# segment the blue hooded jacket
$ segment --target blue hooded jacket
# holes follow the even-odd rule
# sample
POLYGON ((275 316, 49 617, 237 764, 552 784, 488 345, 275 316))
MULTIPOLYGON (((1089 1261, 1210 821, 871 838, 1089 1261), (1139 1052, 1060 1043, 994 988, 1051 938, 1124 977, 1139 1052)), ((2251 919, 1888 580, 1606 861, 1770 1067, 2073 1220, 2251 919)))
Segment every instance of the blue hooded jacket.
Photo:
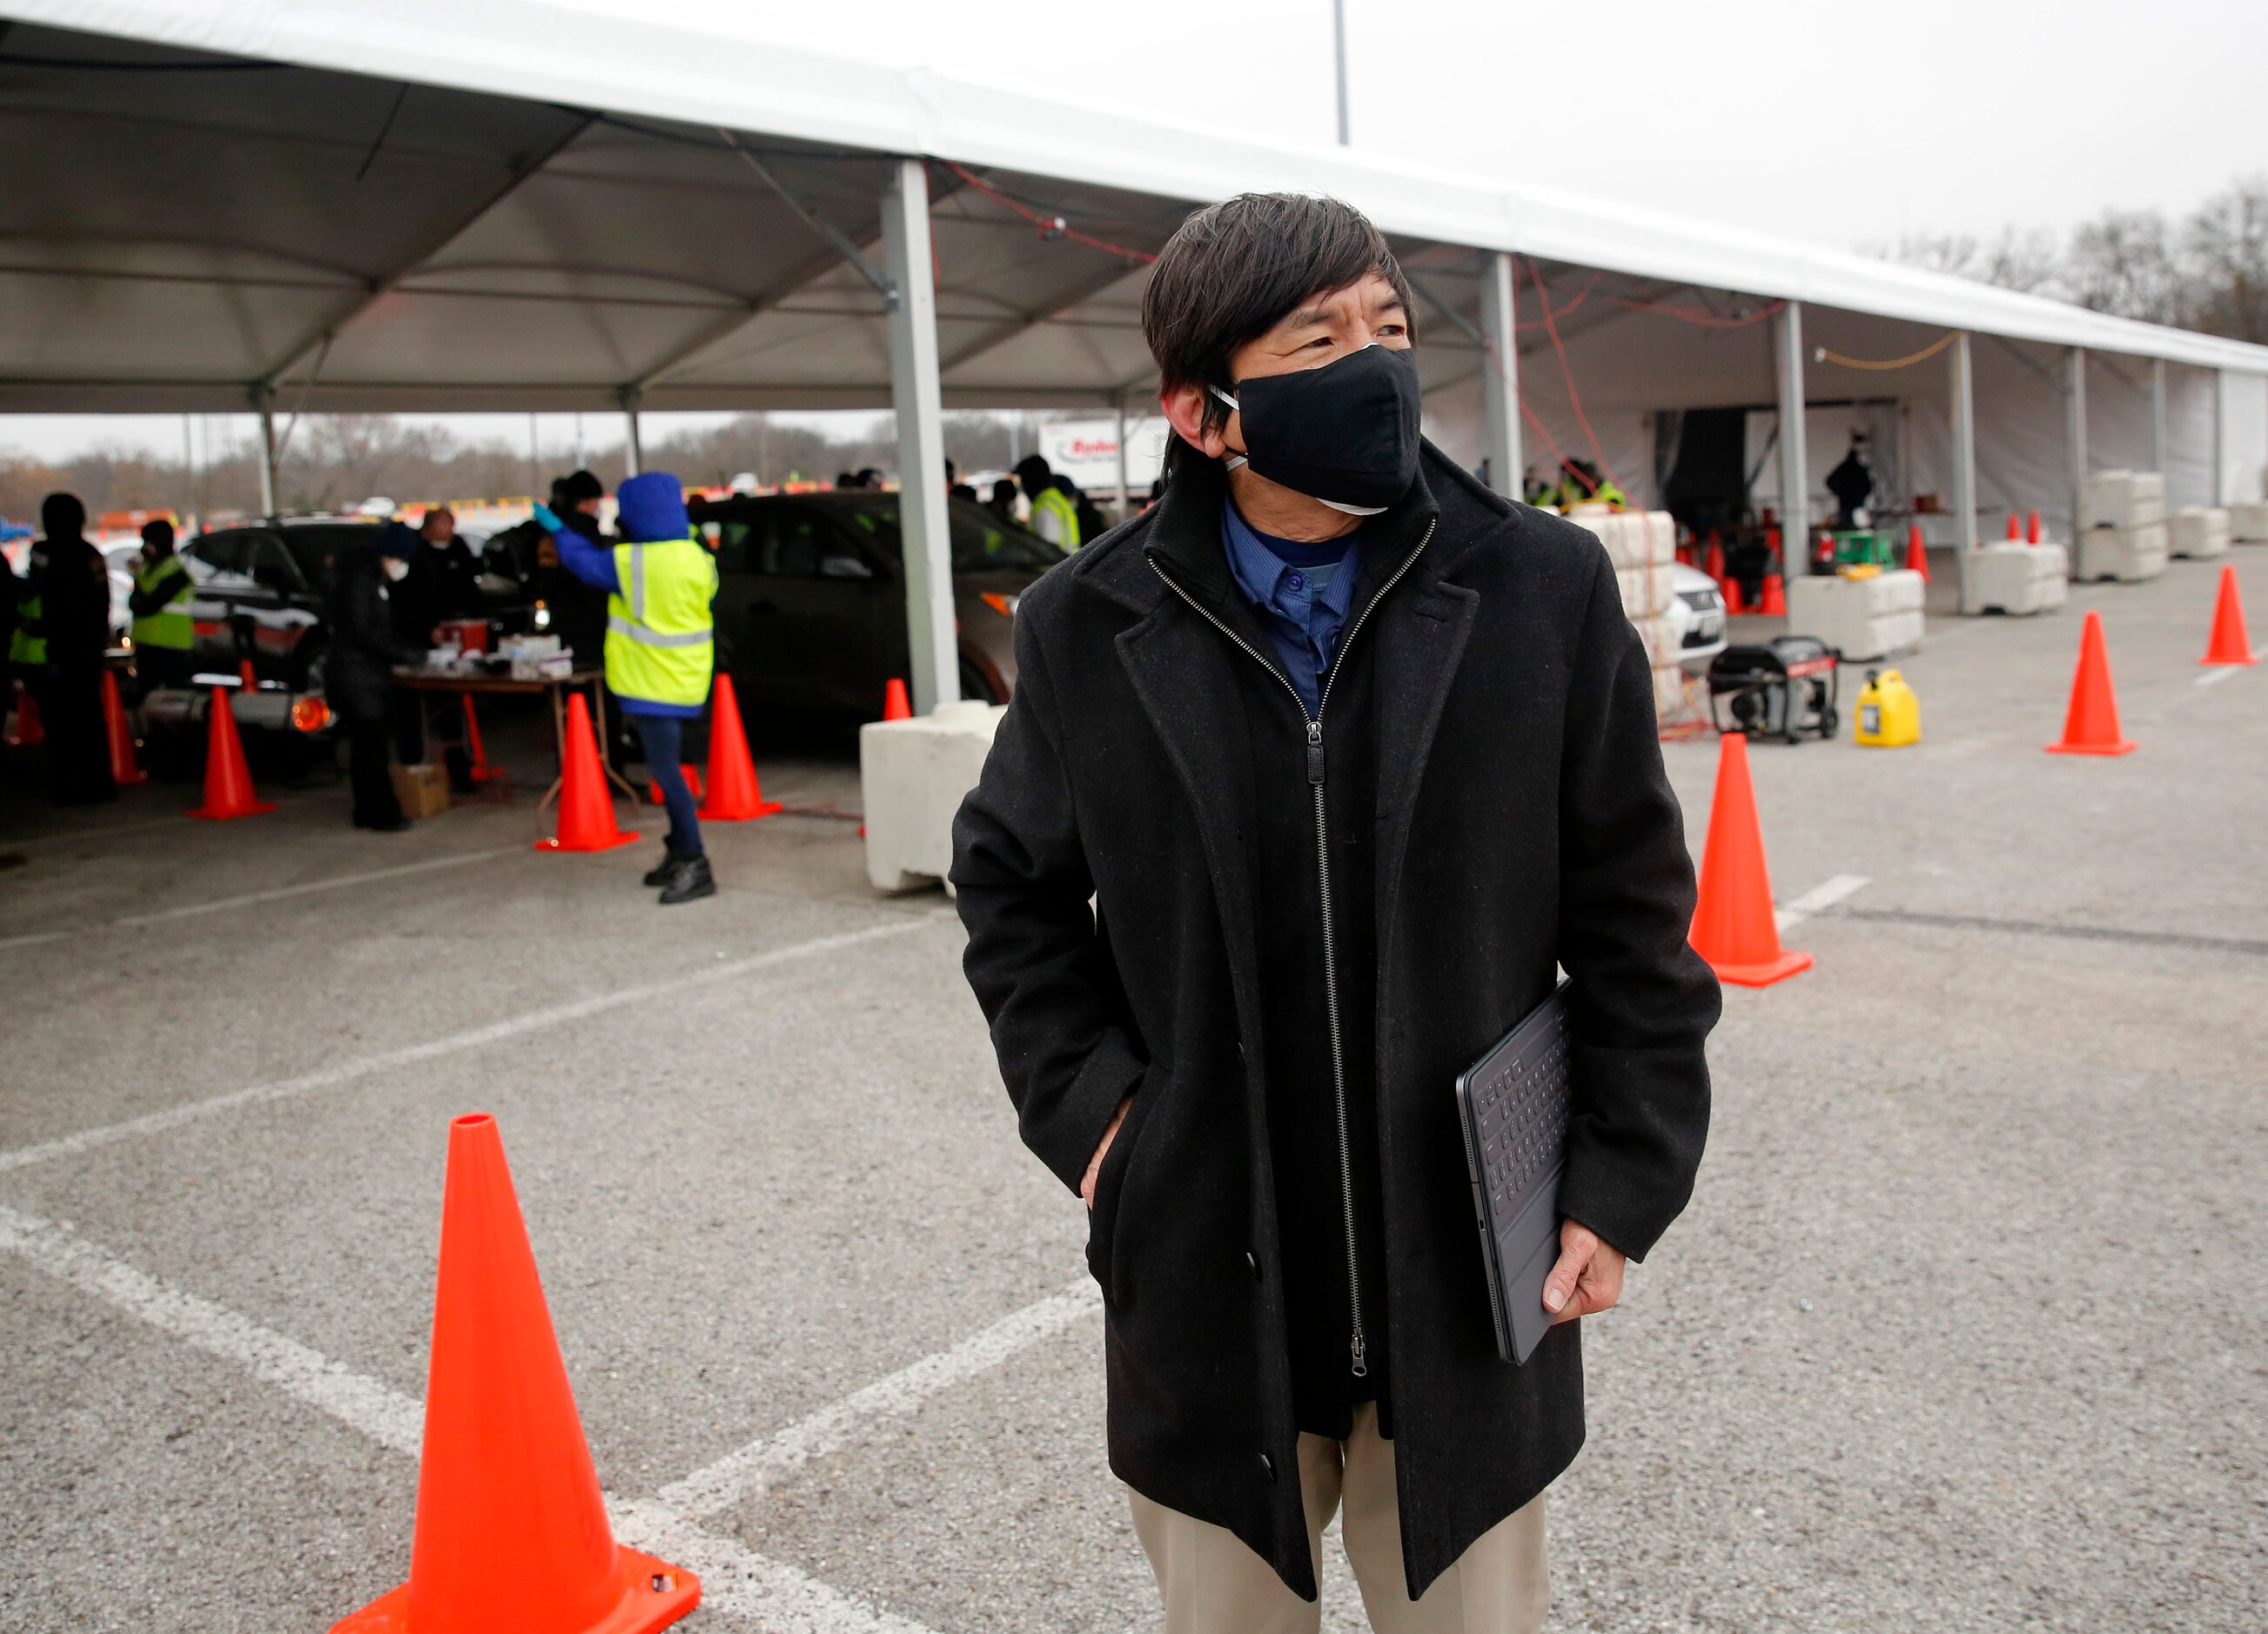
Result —
MULTIPOLYGON (((627 541, 645 542, 687 538, 691 529, 680 482, 673 474, 658 471, 641 474, 623 481, 617 491, 618 529, 627 541)), ((562 562, 580 581, 614 594, 622 593, 612 549, 587 540, 569 529, 551 534, 562 562)), ((702 704, 684 705, 622 696, 624 713, 697 718, 704 712, 702 704)))

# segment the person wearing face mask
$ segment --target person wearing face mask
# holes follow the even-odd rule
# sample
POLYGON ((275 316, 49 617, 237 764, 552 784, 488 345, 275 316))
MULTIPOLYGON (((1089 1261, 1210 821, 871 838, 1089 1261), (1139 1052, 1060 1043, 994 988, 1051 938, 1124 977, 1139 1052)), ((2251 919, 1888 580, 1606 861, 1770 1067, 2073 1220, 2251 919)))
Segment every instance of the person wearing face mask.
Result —
POLYGON ((408 829, 389 772, 390 718, 394 710, 394 667, 423 663, 424 648, 399 633, 391 612, 390 593, 408 575, 412 559, 423 546, 418 534, 399 522, 388 522, 369 541, 358 541, 340 550, 332 576, 326 695, 348 740, 354 826, 386 834, 408 829))
POLYGON ((1410 288, 1381 235, 1350 206, 1307 195, 1246 195, 1189 217, 1152 268, 1143 316, 1174 435, 1162 499, 1025 591, 1016 622, 1020 684, 955 828, 952 880, 968 938, 964 960, 1027 1145, 1088 1208, 1088 1262, 1104 1297, 1109 1454, 1163 1595, 1167 1634, 1317 1629, 1321 1532, 1334 1513, 1375 1629, 1533 1634, 1547 1601, 1542 1498, 1585 1435, 1579 1323, 1617 1303, 1626 1260, 1647 1254, 1689 1197, 1705 1136, 1717 980, 1688 945, 1695 878, 1659 748, 1649 672, 1607 555, 1588 531, 1489 491, 1424 440, 1410 288), (1454 1094, 1455 1077, 1553 991, 1556 966, 1568 972, 1576 1100, 1559 1191, 1559 1253, 1543 1291, 1557 1323, 1523 1365, 1498 1359, 1454 1094))

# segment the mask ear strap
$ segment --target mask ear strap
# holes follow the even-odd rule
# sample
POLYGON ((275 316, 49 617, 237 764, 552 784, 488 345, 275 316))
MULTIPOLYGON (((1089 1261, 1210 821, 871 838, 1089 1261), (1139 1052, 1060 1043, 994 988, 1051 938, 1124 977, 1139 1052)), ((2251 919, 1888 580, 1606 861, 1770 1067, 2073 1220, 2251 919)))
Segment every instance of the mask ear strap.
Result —
MULTIPOLYGON (((1248 455, 1231 449, 1224 466, 1224 470, 1232 472, 1248 463, 1248 455)), ((1241 406, 1237 399, 1218 386, 1208 387, 1213 395, 1233 410, 1241 412, 1241 406)))

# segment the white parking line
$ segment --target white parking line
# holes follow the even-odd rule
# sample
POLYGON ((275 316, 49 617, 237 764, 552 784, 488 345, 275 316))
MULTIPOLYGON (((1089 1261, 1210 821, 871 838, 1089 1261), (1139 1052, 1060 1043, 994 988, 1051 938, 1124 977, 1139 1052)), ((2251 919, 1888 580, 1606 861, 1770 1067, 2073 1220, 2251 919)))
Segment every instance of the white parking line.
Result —
POLYGON ((2195 678, 2194 685, 2199 688, 2212 687, 2228 680, 2240 673, 2238 668, 2233 666, 2214 667, 2195 678))
MULTIPOLYGON (((60 1225, 0 1205, 0 1248, 125 1314, 249 1373, 391 1450, 415 1458, 422 1445, 422 1403, 216 1303, 183 1292, 87 1242, 60 1225)), ((933 1634, 926 1628, 828 1586, 793 1567, 758 1554, 734 1540, 711 1534, 661 1502, 609 1498, 609 1514, 620 1540, 692 1570, 703 1579, 703 1606, 784 1634, 933 1634)))
POLYGON ((1784 932, 1794 925, 1847 898, 1870 883, 1868 877, 1838 873, 1777 910, 1775 916, 1777 928, 1784 932))
POLYGON ((0 1153, 0 1172, 14 1170, 173 1128, 242 1108, 275 1101, 349 1083, 381 1071, 415 1064, 641 1003, 661 995, 733 980, 773 968, 935 925, 936 915, 894 916, 892 922, 816 938, 736 961, 717 962, 666 980, 622 988, 530 1012, 466 1032, 335 1064, 291 1078, 255 1086, 0 1153))
POLYGON ((446 869, 518 854, 518 848, 498 848, 479 851, 448 855, 390 867, 340 876, 122 917, 92 930, 114 929, 153 924, 446 869))
POLYGON ((661 1502, 694 1517, 711 1516, 762 1492, 801 1466, 859 1438, 876 1422, 908 1416, 941 1391, 1002 1364, 1018 1353, 1101 1308, 1100 1291, 1084 1276, 1061 1291, 1012 1313, 948 1350, 928 1356, 779 1431, 751 1443, 660 1490, 661 1502))

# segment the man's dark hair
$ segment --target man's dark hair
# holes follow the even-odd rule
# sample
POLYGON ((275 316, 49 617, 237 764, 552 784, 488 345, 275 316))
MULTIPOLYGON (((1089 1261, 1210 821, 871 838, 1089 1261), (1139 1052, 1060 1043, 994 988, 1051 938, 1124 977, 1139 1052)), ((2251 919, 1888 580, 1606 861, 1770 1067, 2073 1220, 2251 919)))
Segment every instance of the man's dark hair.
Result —
POLYGON ((156 549, 161 556, 172 554, 175 547, 176 536, 174 526, 169 519, 160 517, 144 523, 140 530, 142 541, 156 549))
MULTIPOLYGON (((1373 274, 1384 277, 1403 301, 1408 332, 1416 338, 1414 304, 1408 283, 1382 234, 1359 211, 1337 199, 1281 193, 1240 195, 1197 211, 1186 219, 1160 253, 1143 297, 1143 329, 1166 390, 1189 385, 1233 391, 1228 360, 1238 349, 1265 332, 1308 298, 1345 288, 1373 274)), ((1227 407, 1208 393, 1204 423, 1212 427, 1226 418, 1227 407)), ((1167 443, 1167 470, 1174 468, 1184 445, 1177 436, 1167 443)))
POLYGON ((559 490, 563 497, 571 504, 587 500, 596 500, 604 497, 604 486, 595 474, 586 469, 579 469, 561 480, 559 490))
POLYGON ((42 501, 40 513, 43 534, 48 540, 68 539, 82 536, 87 515, 84 504, 75 494, 59 491, 47 496, 42 501))
POLYGON ((1051 466, 1042 455, 1034 453, 1023 456, 1013 468, 1018 482, 1027 495, 1035 497, 1053 485, 1054 475, 1051 466))

